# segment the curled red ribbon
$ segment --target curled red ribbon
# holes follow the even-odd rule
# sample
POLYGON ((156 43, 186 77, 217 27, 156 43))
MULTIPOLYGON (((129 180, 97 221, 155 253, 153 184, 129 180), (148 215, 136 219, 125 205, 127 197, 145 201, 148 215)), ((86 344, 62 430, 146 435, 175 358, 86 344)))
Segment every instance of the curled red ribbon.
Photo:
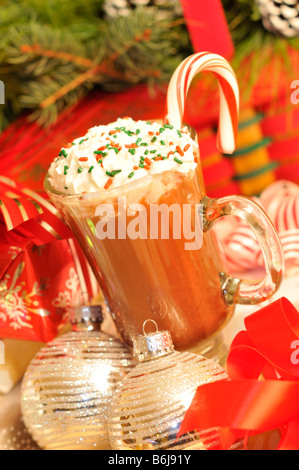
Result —
POLYGON ((221 449, 227 449, 239 438, 245 438, 245 446, 250 436, 278 429, 280 430, 280 441, 276 450, 299 450, 299 313, 291 303, 284 297, 251 315, 245 319, 246 330, 239 333, 234 340, 231 346, 227 362, 227 371, 231 380, 207 384, 199 387, 181 426, 180 435, 190 431, 207 429, 213 427, 219 427, 221 449))

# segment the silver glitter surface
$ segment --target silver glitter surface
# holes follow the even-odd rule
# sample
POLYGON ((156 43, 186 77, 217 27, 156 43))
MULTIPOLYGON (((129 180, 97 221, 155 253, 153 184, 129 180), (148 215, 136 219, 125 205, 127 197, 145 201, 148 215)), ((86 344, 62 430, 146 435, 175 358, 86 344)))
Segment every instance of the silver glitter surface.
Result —
POLYGON ((228 376, 222 367, 213 361, 191 353, 174 352, 168 356, 141 363, 132 370, 120 384, 112 401, 108 427, 110 440, 113 449, 118 450, 178 450, 183 449, 204 450, 209 448, 218 438, 217 430, 211 429, 201 433, 189 433, 177 439, 177 435, 184 416, 191 403, 198 386, 211 382, 222 380, 228 380, 228 376))
POLYGON ((107 423, 108 415, 113 394, 119 383, 136 363, 132 357, 131 352, 122 342, 104 333, 94 331, 92 332, 71 332, 50 343, 37 354, 25 374, 22 385, 21 408, 25 424, 32 437, 41 448, 47 450, 110 450, 107 423))

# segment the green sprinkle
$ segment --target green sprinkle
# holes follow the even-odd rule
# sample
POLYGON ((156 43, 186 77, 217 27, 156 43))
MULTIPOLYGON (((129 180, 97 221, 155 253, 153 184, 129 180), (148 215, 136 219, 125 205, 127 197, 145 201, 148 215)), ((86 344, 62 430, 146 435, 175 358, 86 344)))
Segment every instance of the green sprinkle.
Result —
POLYGON ((136 130, 136 135, 140 134, 141 130, 139 129, 136 130))
POLYGON ((163 127, 159 129, 159 131, 160 133, 165 132, 165 128, 163 127))
POLYGON ((88 138, 84 139, 83 139, 79 142, 79 146, 80 145, 84 142, 88 140, 88 138))
POLYGON ((134 176, 134 172, 131 172, 128 176, 128 178, 132 178, 134 176))
POLYGON ((160 143, 162 145, 166 145, 165 142, 166 141, 161 140, 160 143))
POLYGON ((68 166, 64 166, 64 175, 67 175, 67 172, 69 168, 68 166))
POLYGON ((179 137, 182 137, 182 135, 181 131, 177 130, 177 135, 178 133, 179 137))
POLYGON ((141 146, 149 146, 147 145, 149 144, 144 142, 139 145, 141 146))
POLYGON ((144 164, 140 163, 139 166, 140 168, 144 168, 144 164))
POLYGON ((145 155, 148 155, 149 154, 149 150, 145 150, 144 154, 145 152, 145 155))
POLYGON ((157 150, 151 150, 150 153, 152 153, 152 154, 157 152, 157 150))
POLYGON ((68 187, 65 186, 64 189, 67 190, 68 190, 68 187))
POLYGON ((165 124, 162 126, 166 129, 172 129, 175 127, 169 124, 165 124))
POLYGON ((61 152, 60 150, 59 156, 62 156, 63 155, 66 159, 68 155, 65 149, 61 149, 61 152))
POLYGON ((157 137, 155 135, 151 140, 152 144, 153 143, 157 141, 157 137))
POLYGON ((93 171, 94 167, 95 166, 91 166, 88 171, 88 173, 91 173, 93 171))
POLYGON ((129 152, 133 155, 135 155, 136 151, 136 149, 134 148, 130 149, 129 148, 129 152))
POLYGON ((180 164, 183 164, 183 162, 176 157, 175 156, 174 161, 175 161, 180 164))
POLYGON ((98 162, 100 164, 102 164, 103 160, 101 159, 99 159, 98 162))
POLYGON ((111 177, 113 177, 122 171, 123 170, 115 170, 111 172, 107 171, 106 172, 107 175, 111 177))
POLYGON ((99 151, 94 151, 94 154, 101 155, 103 157, 107 156, 109 154, 107 152, 99 151))
POLYGON ((142 142, 142 138, 138 138, 136 141, 136 145, 139 145, 140 142, 142 142))
POLYGON ((82 173, 83 169, 82 167, 79 167, 77 171, 78 173, 82 173))
POLYGON ((145 157, 143 156, 141 156, 140 159, 141 162, 143 163, 145 159, 145 157))

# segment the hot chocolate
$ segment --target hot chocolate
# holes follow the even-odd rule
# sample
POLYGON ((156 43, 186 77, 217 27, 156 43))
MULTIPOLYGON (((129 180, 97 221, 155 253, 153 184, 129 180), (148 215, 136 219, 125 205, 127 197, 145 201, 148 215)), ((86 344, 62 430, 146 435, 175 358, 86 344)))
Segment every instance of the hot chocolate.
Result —
POLYGON ((90 129, 86 135, 62 148, 59 155, 51 166, 46 182, 46 189, 54 203, 65 217, 82 247, 97 277, 117 326, 124 339, 129 343, 136 334, 142 334, 144 321, 151 319, 156 321, 160 330, 170 330, 176 349, 188 349, 197 343, 202 343, 197 350, 207 357, 221 358, 216 344, 224 345, 216 334, 233 313, 235 304, 257 304, 270 298, 277 290, 281 282, 284 263, 280 241, 270 220, 259 206, 245 197, 233 196, 212 200, 206 196, 201 170, 196 134, 183 124, 186 97, 193 78, 202 71, 212 72, 218 80, 220 96, 220 112, 217 144, 220 152, 231 155, 236 149, 239 107, 239 89, 235 73, 227 61, 217 54, 205 52, 192 55, 183 61, 171 78, 168 89, 163 123, 140 121, 136 122, 129 118, 120 119, 115 123, 90 129), (213 229, 214 222, 228 214, 243 218, 251 228, 261 247, 265 261, 266 273, 263 279, 243 280, 231 277, 227 273, 213 229))
POLYGON ((221 293, 221 282, 225 267, 220 258, 216 240, 212 232, 203 235, 198 229, 200 222, 198 204, 205 195, 202 191, 198 146, 191 136, 188 127, 179 132, 171 126, 125 119, 109 125, 91 129, 87 135, 63 150, 61 156, 51 165, 49 182, 55 191, 80 193, 69 197, 67 207, 63 204, 60 208, 85 252, 97 277, 117 326, 124 339, 130 343, 133 335, 141 334, 144 321, 150 318, 155 320, 161 329, 170 329, 176 348, 181 349, 188 348, 209 337, 223 326, 232 313, 232 308, 227 306, 221 293), (152 218, 153 208, 160 209, 164 207, 171 210, 157 210, 154 222, 152 218), (161 232, 168 227, 166 235, 161 232), (66 165, 68 170, 62 171, 66 165))

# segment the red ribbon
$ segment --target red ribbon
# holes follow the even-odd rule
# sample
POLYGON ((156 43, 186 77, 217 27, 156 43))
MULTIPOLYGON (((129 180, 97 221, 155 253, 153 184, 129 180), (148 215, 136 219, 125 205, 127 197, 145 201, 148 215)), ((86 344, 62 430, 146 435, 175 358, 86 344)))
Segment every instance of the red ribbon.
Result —
POLYGON ((72 234, 61 216, 49 200, 42 195, 22 186, 14 181, 0 175, 0 220, 3 220, 8 231, 16 230, 21 234, 29 239, 36 245, 41 245, 59 240, 72 238, 72 234))
POLYGON ((204 385, 198 388, 193 401, 186 414, 180 430, 180 435, 195 429, 202 430, 214 427, 220 427, 221 449, 228 449, 237 438, 245 438, 245 445, 250 436, 273 430, 280 429, 281 437, 277 450, 299 450, 299 313, 285 297, 277 301, 251 315, 245 319, 246 331, 239 332, 231 346, 227 364, 227 371, 231 380, 204 385))
POLYGON ((210 52, 219 54, 229 59, 233 55, 234 47, 224 12, 221 0, 196 1, 192 0, 181 0, 190 36, 195 52, 209 51, 210 52))

